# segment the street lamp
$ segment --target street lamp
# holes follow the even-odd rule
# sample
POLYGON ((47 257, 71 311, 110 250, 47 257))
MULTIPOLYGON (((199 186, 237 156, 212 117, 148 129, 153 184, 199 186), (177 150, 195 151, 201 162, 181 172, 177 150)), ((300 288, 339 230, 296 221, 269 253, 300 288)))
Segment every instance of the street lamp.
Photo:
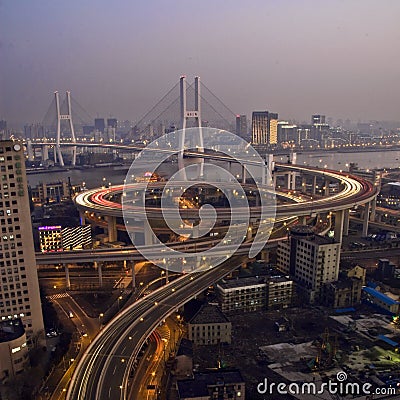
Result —
POLYGON ((101 313, 99 315, 99 329, 103 328, 102 327, 102 318, 105 316, 103 315, 105 314, 101 313))

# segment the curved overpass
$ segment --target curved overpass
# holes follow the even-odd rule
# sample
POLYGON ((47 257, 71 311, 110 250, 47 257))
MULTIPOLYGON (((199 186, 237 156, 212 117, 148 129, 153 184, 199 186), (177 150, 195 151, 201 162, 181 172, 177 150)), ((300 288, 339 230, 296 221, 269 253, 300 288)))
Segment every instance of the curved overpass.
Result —
MULTIPOLYGON (((243 242, 235 256, 224 263, 207 271, 184 275, 133 304, 114 318, 100 333, 88 348, 78 364, 71 381, 67 394, 67 399, 126 399, 130 373, 133 361, 144 342, 161 320, 209 286, 235 269, 242 260, 246 259, 251 242, 243 242)), ((341 183, 342 190, 334 196, 295 204, 285 204, 277 206, 277 217, 282 218, 292 216, 307 215, 311 212, 324 212, 345 209, 371 201, 377 194, 377 190, 372 184, 357 177, 333 171, 283 164, 279 164, 278 168, 294 172, 301 172, 313 175, 319 175, 341 183)), ((76 203, 79 208, 113 216, 122 216, 121 205, 106 198, 109 193, 121 191, 121 186, 101 192, 97 191, 84 193, 76 197, 76 203)), ((153 209, 154 217, 159 218, 159 210, 153 209)), ((252 212, 259 213, 256 206, 252 212)))
MULTIPOLYGON (((276 217, 289 217, 294 215, 301 216, 316 212, 327 212, 347 209, 357 205, 365 204, 373 199, 377 194, 377 188, 371 183, 361 178, 344 173, 330 170, 321 170, 316 168, 285 164, 275 164, 280 170, 292 172, 300 172, 305 174, 319 176, 340 183, 342 190, 335 195, 314 200, 310 200, 294 204, 281 204, 276 207, 276 217)), ((121 195, 123 191, 124 185, 111 187, 107 189, 93 189, 80 194, 75 197, 75 203, 80 210, 97 213, 105 216, 122 217, 122 204, 109 199, 113 195, 121 195)), ((162 182, 146 183, 148 182, 128 186, 129 190, 138 189, 136 190, 155 189, 162 189, 166 183, 162 182)), ((168 213, 168 210, 161 211, 159 207, 146 207, 148 218, 153 219, 163 218, 163 214, 168 213)), ((230 208, 216 209, 219 218, 229 218, 230 214, 230 208)), ((195 218, 198 214, 198 209, 184 209, 185 217, 189 218, 191 217, 195 218)), ((142 214, 142 208, 136 208, 132 206, 128 211, 130 215, 140 217, 142 214)), ((260 215, 261 207, 251 207, 250 212, 255 216, 260 215)), ((245 187, 252 188, 252 185, 242 185, 245 187)))

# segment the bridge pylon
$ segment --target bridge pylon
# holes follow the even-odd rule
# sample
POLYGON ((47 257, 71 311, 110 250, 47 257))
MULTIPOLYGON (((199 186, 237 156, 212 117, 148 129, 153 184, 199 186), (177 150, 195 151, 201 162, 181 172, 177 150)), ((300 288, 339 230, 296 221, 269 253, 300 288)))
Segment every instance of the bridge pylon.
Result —
MULTIPOLYGON (((67 108, 67 114, 61 114, 60 105, 59 94, 56 90, 54 94, 55 96, 56 109, 57 119, 57 130, 56 145, 54 153, 54 162, 56 163, 58 159, 60 166, 64 166, 64 162, 61 150, 60 141, 61 143, 61 121, 64 120, 68 121, 71 133, 72 139, 72 143, 76 143, 76 139, 74 129, 72 118, 71 100, 71 96, 69 91, 66 92, 67 108)), ((72 156, 72 165, 75 166, 76 162, 76 146, 74 146, 72 150, 73 151, 72 156)))
MULTIPOLYGON (((182 132, 179 138, 178 169, 184 169, 184 163, 183 158, 185 145, 187 121, 190 117, 195 120, 195 126, 197 126, 199 134, 199 142, 196 149, 200 152, 204 152, 204 147, 202 129, 201 106, 200 81, 200 76, 195 76, 195 105, 194 110, 187 110, 187 99, 186 95, 187 87, 186 76, 181 76, 180 79, 180 128, 182 132)), ((199 170, 198 174, 200 178, 203 176, 204 159, 201 159, 199 166, 199 170)))

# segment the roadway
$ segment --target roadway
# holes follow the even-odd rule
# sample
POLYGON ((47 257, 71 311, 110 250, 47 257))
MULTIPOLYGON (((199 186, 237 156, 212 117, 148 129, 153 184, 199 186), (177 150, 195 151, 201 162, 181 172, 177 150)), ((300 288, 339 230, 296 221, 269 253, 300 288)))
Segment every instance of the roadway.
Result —
MULTIPOLYGON (((66 318, 70 319, 73 323, 76 330, 72 335, 73 341, 76 337, 76 344, 79 348, 78 356, 76 356, 71 360, 68 356, 67 363, 67 368, 65 372, 55 388, 51 397, 51 400, 60 400, 65 398, 66 391, 74 369, 76 367, 77 359, 84 349, 88 347, 90 343, 97 334, 99 330, 99 320, 96 318, 90 318, 73 298, 64 292, 61 292, 48 296, 49 300, 56 304, 63 314, 65 319, 66 318), (73 317, 70 317, 70 312, 72 313, 73 317)), ((74 345, 72 342, 70 346, 74 345)))
MULTIPOLYGON (((240 247, 235 256, 218 266, 206 271, 184 275, 136 302, 120 313, 104 328, 85 352, 78 365, 72 378, 67 395, 68 399, 82 400, 99 399, 126 400, 130 373, 132 364, 145 340, 155 328, 161 320, 165 318, 182 305, 236 268, 242 261, 247 259, 252 242, 244 242, 240 247)), ((282 218, 336 210, 343 210, 372 200, 377 194, 377 189, 371 184, 359 178, 347 176, 338 172, 283 164, 278 166, 287 171, 306 173, 312 175, 319 175, 327 179, 340 182, 343 189, 338 193, 329 197, 296 204, 285 204, 277 206, 277 215, 282 218)), ((175 246, 192 246, 189 251, 198 252, 198 247, 203 244, 184 243, 175 246)), ((111 204, 100 205, 96 212, 113 208, 111 204)), ((154 217, 160 217, 160 210, 154 210, 154 217)), ((261 214, 260 207, 255 207, 255 214, 261 214)), ((135 250, 127 250, 133 258, 135 250)), ((124 251, 118 248, 115 255, 124 251)), ((77 259, 84 254, 79 252, 77 259)), ((119 204, 118 213, 122 212, 119 204)), ((203 245, 210 245, 209 241, 203 245)), ((224 249, 228 250, 229 244, 224 249)), ((127 253, 122 256, 127 257, 127 253)))
POLYGON ((151 334, 160 321, 164 319, 182 305, 212 284, 237 268, 246 256, 236 256, 217 267, 204 272, 198 272, 184 275, 165 286, 158 289, 130 306, 115 317, 100 333, 85 352, 78 365, 72 378, 66 399, 86 400, 93 399, 126 399, 130 371, 133 361, 147 337, 151 334))
MULTIPOLYGON (((296 165, 276 163, 276 168, 281 171, 299 172, 310 175, 315 175, 341 184, 342 190, 332 196, 315 199, 306 199, 305 201, 293 204, 280 204, 276 206, 276 216, 282 218, 287 217, 309 215, 313 213, 343 210, 367 203, 377 196, 379 190, 373 184, 358 177, 335 171, 296 165)), ((123 217, 123 214, 143 220, 143 207, 131 205, 124 207, 124 214, 120 202, 110 199, 114 196, 120 197, 124 191, 130 191, 159 190, 164 188, 166 182, 144 182, 135 184, 114 186, 106 189, 93 189, 77 195, 74 200, 78 209, 106 216, 123 217)), ((146 206, 146 214, 148 219, 165 219, 172 212, 171 216, 176 216, 176 208, 172 209, 146 206)), ((269 215, 274 212, 275 204, 265 208, 260 206, 250 207, 250 217, 256 217, 262 215, 262 210, 269 215)), ((231 213, 231 208, 215 208, 218 219, 230 219, 231 213)), ((183 210, 185 218, 198 218, 198 209, 187 208, 183 210)), ((243 207, 244 216, 248 216, 249 208, 243 207)), ((241 207, 234 209, 240 218, 241 207)), ((254 185, 242 185, 251 189, 255 189, 254 185)), ((199 181, 198 185, 204 185, 204 182, 199 181)), ((180 182, 175 182, 175 183, 178 187, 180 182)))

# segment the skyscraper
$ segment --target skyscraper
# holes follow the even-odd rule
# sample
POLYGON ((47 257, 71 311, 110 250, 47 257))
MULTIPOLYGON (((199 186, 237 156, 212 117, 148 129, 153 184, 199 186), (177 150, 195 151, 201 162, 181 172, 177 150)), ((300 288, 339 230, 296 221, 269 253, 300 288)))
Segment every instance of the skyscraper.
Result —
POLYGON ((95 130, 101 131, 99 132, 104 133, 105 127, 105 123, 104 118, 97 118, 94 120, 94 124, 95 130))
POLYGON ((326 117, 324 116, 326 115, 312 115, 311 121, 312 125, 321 124, 325 124, 326 117))
POLYGON ((0 141, 0 167, 1 171, 0 194, 0 219, 2 232, 0 238, 0 272, 1 276, 0 297, 0 320, 5 321, 21 319, 30 346, 34 345, 43 338, 44 329, 33 241, 25 164, 25 159, 23 149, 19 142, 7 141, 0 141))
POLYGON ((107 121, 107 125, 108 127, 117 128, 117 126, 118 122, 116 118, 108 118, 107 121))
POLYGON ((267 111, 254 111, 252 114, 252 143, 258 145, 266 145, 277 144, 277 139, 278 117, 278 113, 270 113, 267 111))
POLYGON ((277 144, 278 130, 278 114, 276 113, 269 113, 268 117, 269 127, 268 125, 269 131, 268 140, 268 144, 277 144))
POLYGON ((247 119, 246 115, 237 115, 236 118, 236 134, 241 137, 244 138, 246 138, 247 134, 247 119))

